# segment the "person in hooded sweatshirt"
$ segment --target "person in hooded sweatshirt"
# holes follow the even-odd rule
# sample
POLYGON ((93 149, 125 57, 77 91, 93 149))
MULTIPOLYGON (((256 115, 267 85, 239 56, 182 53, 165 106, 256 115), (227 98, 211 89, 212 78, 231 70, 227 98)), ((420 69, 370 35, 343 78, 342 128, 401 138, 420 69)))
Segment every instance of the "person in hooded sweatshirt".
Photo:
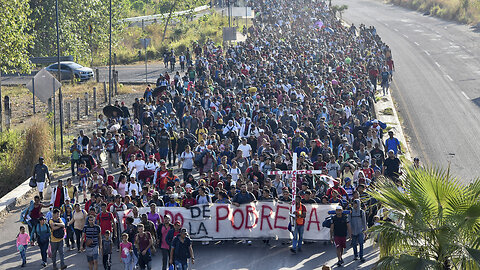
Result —
POLYGON ((364 250, 364 246, 365 232, 367 228, 366 218, 365 211, 361 207, 361 203, 359 199, 355 199, 353 202, 353 207, 349 216, 352 234, 352 245, 354 253, 354 260, 360 259, 361 263, 365 261, 363 257, 364 250), (358 244, 360 249, 358 254, 357 246, 358 244))

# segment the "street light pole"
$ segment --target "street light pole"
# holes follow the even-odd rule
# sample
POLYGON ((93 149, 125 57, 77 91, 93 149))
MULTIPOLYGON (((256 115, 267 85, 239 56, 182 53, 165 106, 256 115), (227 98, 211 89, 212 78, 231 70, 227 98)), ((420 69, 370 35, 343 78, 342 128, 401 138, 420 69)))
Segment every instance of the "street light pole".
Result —
MULTIPOLYGON (((56 22, 57 42, 57 50, 58 78, 61 83, 61 74, 60 55, 59 34, 59 17, 58 0, 56 0, 56 11, 55 9, 56 17, 56 22)), ((60 85, 59 90, 59 107, 60 113, 59 111, 60 125, 60 133, 61 153, 63 156, 63 109, 62 88, 60 85)), ((55 121, 55 116, 54 114, 53 120, 55 121)))
POLYGON ((110 0, 109 3, 110 22, 109 25, 109 96, 108 98, 109 104, 113 104, 111 103, 112 91, 112 48, 112 0, 110 0))

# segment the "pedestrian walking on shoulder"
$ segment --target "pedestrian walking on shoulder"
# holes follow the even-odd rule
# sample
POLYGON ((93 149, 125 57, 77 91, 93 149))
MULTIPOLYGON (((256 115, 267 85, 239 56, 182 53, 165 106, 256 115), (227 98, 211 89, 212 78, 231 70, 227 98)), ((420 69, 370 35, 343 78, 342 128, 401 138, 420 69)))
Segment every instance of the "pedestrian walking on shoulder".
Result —
POLYGON ((300 196, 296 196, 295 200, 296 204, 296 209, 294 213, 295 215, 295 226, 293 234, 292 247, 291 249, 292 253, 296 253, 298 251, 302 251, 301 246, 302 248, 302 245, 304 230, 305 219, 307 211, 305 206, 301 203, 301 198, 300 196))
POLYGON ((39 163, 34 166, 34 168, 32 178, 35 180, 39 194, 41 200, 43 200, 43 191, 45 187, 45 181, 47 178, 50 182, 51 180, 48 167, 44 164, 44 159, 43 157, 39 157, 39 163))
POLYGON ((336 265, 341 266, 344 262, 342 256, 343 252, 346 247, 346 241, 351 235, 351 229, 349 221, 347 216, 343 212, 343 207, 339 205, 336 209, 336 214, 332 218, 332 223, 330 228, 331 240, 334 244, 335 243, 338 261, 336 265))
POLYGON ((353 206, 352 210, 349 215, 350 224, 352 233, 352 245, 354 253, 354 260, 358 260, 360 258, 361 263, 365 261, 364 256, 364 240, 365 232, 367 228, 365 211, 360 207, 361 203, 359 199, 355 199, 353 202, 353 206), (358 254, 357 245, 359 246, 359 252, 358 254))
POLYGON ((26 252, 28 245, 30 241, 30 236, 29 234, 25 232, 25 228, 24 226, 20 226, 20 231, 16 239, 16 245, 17 249, 20 253, 21 259, 22 259, 22 263, 21 267, 25 267, 26 263, 26 252))

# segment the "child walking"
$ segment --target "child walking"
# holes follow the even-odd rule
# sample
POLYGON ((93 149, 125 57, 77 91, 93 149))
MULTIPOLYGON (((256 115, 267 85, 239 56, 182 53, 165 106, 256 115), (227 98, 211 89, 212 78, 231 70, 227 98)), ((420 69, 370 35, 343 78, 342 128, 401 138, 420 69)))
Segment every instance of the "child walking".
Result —
POLYGON ((111 233, 108 229, 105 233, 102 243, 103 264, 105 270, 109 270, 111 269, 112 261, 111 263, 112 247, 111 233))
POLYGON ((124 264, 124 270, 133 270, 134 268, 133 258, 132 254, 133 250, 133 246, 131 242, 128 241, 128 234, 123 232, 122 237, 122 242, 120 243, 121 259, 120 259, 124 264))
POLYGON ((17 249, 20 253, 22 259, 22 263, 21 267, 25 267, 26 263, 26 250, 30 241, 30 236, 29 234, 25 232, 25 228, 24 226, 20 226, 20 231, 18 235, 17 234, 16 245, 17 249))

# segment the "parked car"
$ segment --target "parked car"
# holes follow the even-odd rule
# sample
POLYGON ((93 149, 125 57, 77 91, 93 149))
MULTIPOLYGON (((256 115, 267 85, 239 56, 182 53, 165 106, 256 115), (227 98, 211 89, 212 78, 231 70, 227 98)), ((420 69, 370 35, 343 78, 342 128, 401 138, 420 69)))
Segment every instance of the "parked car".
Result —
MULTIPOLYGON (((83 66, 74 62, 68 61, 64 61, 66 62, 60 62, 61 68, 61 79, 64 80, 71 80, 72 78, 72 73, 74 77, 81 81, 85 81, 90 79, 93 78, 94 74, 92 69, 87 67, 83 67, 83 66)), ((47 67, 46 66, 46 70, 50 72, 55 76, 58 77, 58 62, 47 67)))

